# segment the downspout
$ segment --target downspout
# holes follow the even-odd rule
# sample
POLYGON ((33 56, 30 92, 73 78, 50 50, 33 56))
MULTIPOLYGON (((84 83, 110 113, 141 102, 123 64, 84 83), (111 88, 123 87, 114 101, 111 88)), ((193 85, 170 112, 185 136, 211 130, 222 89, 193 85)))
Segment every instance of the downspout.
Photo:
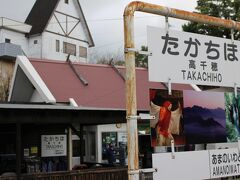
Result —
POLYGON ((240 23, 235 21, 218 18, 196 13, 170 8, 158 5, 151 4, 138 1, 134 1, 127 5, 124 12, 124 38, 126 73, 126 108, 127 122, 128 144, 128 180, 139 180, 139 171, 138 148, 138 141, 137 118, 137 112, 136 89, 136 84, 135 61, 135 52, 130 49, 135 49, 134 38, 134 15, 135 11, 145 12, 147 13, 170 17, 185 20, 217 26, 236 30, 240 30, 240 23))
POLYGON ((43 32, 41 35, 41 47, 40 52, 41 50, 40 55, 40 59, 43 59, 43 32))

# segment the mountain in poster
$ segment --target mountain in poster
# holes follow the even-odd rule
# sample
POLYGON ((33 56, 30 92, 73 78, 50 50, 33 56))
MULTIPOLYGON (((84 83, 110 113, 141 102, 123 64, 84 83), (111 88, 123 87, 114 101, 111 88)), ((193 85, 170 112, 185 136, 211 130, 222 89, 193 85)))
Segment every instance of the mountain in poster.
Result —
POLYGON ((224 109, 220 108, 212 109, 204 108, 200 106, 195 105, 192 107, 188 107, 184 108, 183 115, 184 113, 184 121, 185 133, 187 141, 187 143, 192 144, 205 143, 209 143, 226 142, 226 134, 225 113, 224 109))

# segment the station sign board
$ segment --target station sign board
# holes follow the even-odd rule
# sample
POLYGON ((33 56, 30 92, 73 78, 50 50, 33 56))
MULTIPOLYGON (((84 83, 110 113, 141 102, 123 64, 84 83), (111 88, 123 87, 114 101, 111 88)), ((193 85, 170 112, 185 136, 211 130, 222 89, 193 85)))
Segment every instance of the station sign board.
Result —
POLYGON ((164 179, 173 180, 181 178, 186 180, 199 179, 211 179, 225 177, 236 176, 240 175, 240 154, 238 148, 234 148, 230 149, 206 150, 198 151, 180 152, 176 152, 173 159, 172 153, 157 153, 153 154, 153 168, 157 167, 158 171, 153 176, 154 180, 160 179, 164 179))
POLYGON ((49 157, 62 156, 66 156, 67 154, 67 142, 66 135, 42 135, 41 138, 41 156, 44 157, 49 157))
POLYGON ((153 54, 149 58, 149 80, 155 82, 168 82, 169 80, 173 83, 219 86, 232 87, 236 84, 240 84, 240 73, 239 69, 240 65, 240 42, 227 39, 191 33, 169 30, 153 27, 147 27, 148 45, 148 50, 153 54))

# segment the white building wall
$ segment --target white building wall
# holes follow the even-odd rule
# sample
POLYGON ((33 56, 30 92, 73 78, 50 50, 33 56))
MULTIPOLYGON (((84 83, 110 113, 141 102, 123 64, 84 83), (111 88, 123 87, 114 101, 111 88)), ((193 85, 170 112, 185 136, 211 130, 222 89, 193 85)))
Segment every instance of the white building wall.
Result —
POLYGON ((105 132, 117 132, 118 134, 118 139, 119 137, 119 133, 125 133, 127 132, 127 128, 126 123, 122 123, 120 128, 117 127, 116 124, 100 125, 97 126, 97 146, 96 144, 98 152, 97 153, 97 162, 101 163, 105 163, 104 162, 102 159, 102 133, 105 132))
POLYGON ((3 30, 0 30, 0 41, 1 43, 4 42, 3 39, 3 30))
POLYGON ((69 3, 67 4, 63 1, 65 0, 61 0, 59 3, 57 9, 56 7, 56 11, 63 12, 64 12, 69 15, 75 17, 79 17, 78 12, 77 0, 69 0, 69 3))
POLYGON ((41 59, 42 57, 42 37, 40 36, 36 36, 29 38, 28 43, 28 54, 27 52, 28 57, 32 58, 36 58, 41 59), (36 44, 33 42, 37 42, 36 44))
POLYGON ((83 26, 81 25, 82 23, 81 21, 74 29, 70 34, 71 37, 74 37, 80 39, 84 41, 88 41, 86 35, 85 37, 83 26))
POLYGON ((25 36, 25 34, 18 32, 8 30, 4 29, 1 29, 0 32, 0 43, 4 43, 6 38, 11 40, 12 45, 13 44, 20 45, 25 53, 28 54, 28 40, 25 36))
POLYGON ((78 23, 80 16, 80 12, 77 0, 72 0, 67 4, 62 0, 61 0, 58 5, 44 32, 43 34, 42 32, 43 38, 43 51, 42 58, 65 61, 68 55, 63 53, 63 42, 67 42, 76 45, 76 56, 72 55, 71 55, 70 59, 73 61, 82 62, 87 62, 87 58, 83 58, 79 56, 79 46, 86 47, 88 50, 88 42, 87 44, 88 39, 85 33, 84 29, 82 25, 82 22, 78 23), (56 52, 56 40, 60 40, 60 52, 56 52), (64 34, 68 34, 69 37, 65 37, 67 36, 64 34))
POLYGON ((42 50, 42 58, 45 59, 57 60, 66 61, 68 54, 63 53, 63 42, 66 42, 71 43, 76 45, 76 56, 72 55, 71 54, 70 58, 72 61, 83 62, 87 62, 87 59, 85 58, 80 58, 79 55, 79 46, 88 47, 88 44, 85 42, 81 42, 77 40, 72 39, 55 34, 47 32, 44 32, 42 35, 42 41, 43 45, 42 50), (59 40, 60 44, 60 52, 56 52, 56 40, 59 40))
MULTIPOLYGON (((46 31, 54 32, 55 33, 60 35, 65 36, 65 32, 67 34, 69 34, 69 36, 83 41, 88 41, 87 37, 85 34, 84 29, 81 22, 78 23, 78 19, 67 16, 60 13, 55 12, 54 15, 56 16, 52 16, 51 20, 49 22, 47 28, 46 26, 46 31)), ((78 15, 75 16, 78 18, 78 15)), ((65 11, 64 13, 66 13, 65 11)))
POLYGON ((44 101, 40 95, 37 90, 34 90, 34 91, 31 98, 30 102, 44 102, 44 101))
POLYGON ((66 27, 66 16, 58 13, 54 13, 55 16, 52 16, 52 17, 49 22, 46 28, 47 31, 54 32, 60 35, 65 35, 66 27), (57 19, 55 17, 56 15, 57 19))
POLYGON ((78 23, 78 19, 80 16, 80 12, 77 0, 70 0, 67 5, 64 0, 61 0, 58 5, 57 9, 55 10, 59 12, 53 12, 60 22, 63 28, 61 28, 56 18, 52 16, 45 30, 42 34, 36 36, 32 36, 29 38, 25 37, 25 34, 17 32, 10 30, 0 29, 0 43, 5 42, 5 38, 11 39, 11 43, 16 44, 21 46, 25 54, 30 58, 34 58, 66 61, 68 54, 63 54, 63 42, 67 42, 76 45, 76 56, 72 55, 70 57, 71 61, 82 62, 88 62, 88 57, 84 58, 80 57, 79 52, 79 46, 87 48, 87 52, 89 46, 87 42, 88 40, 86 34, 82 25, 82 22, 78 23), (56 40, 60 40, 60 52, 56 52, 56 40), (65 36, 65 33, 68 34, 69 38, 65 36))

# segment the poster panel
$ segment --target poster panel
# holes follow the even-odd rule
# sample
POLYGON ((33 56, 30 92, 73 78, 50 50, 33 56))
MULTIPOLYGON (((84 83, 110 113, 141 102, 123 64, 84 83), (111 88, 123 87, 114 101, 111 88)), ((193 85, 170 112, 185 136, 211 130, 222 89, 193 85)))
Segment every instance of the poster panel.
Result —
POLYGON ((240 115, 239 117, 240 111, 240 97, 239 94, 236 98, 234 93, 226 92, 224 93, 225 101, 226 121, 227 137, 228 142, 238 142, 240 135, 240 115))
POLYGON ((42 157, 49 157, 62 156, 66 156, 67 154, 67 142, 66 135, 42 135, 41 138, 41 153, 42 157))
MULTIPOLYGON (((150 114, 156 116, 155 120, 150 120, 151 126, 151 144, 153 147, 158 146, 171 146, 171 140, 174 140, 175 145, 184 145, 195 144, 214 143, 227 142, 227 134, 229 134, 228 128, 227 130, 225 109, 226 109, 224 93, 220 92, 198 92, 190 90, 178 91, 172 91, 172 95, 169 95, 167 90, 154 89, 150 89, 150 114)), ((232 134, 228 135, 231 136, 232 134)))
POLYGON ((226 129, 226 125, 225 104, 224 93, 220 92, 200 92, 189 90, 185 90, 183 93, 184 108, 183 111, 184 127, 184 131, 186 138, 187 143, 190 144, 216 143, 223 142, 227 142, 226 133, 227 133, 226 129))
POLYGON ((149 80, 156 82, 168 82, 170 78, 172 83, 208 85, 233 87, 235 83, 240 84, 240 71, 237 69, 240 65, 240 41, 234 41, 234 43, 228 39, 214 37, 178 31, 169 30, 167 34, 165 29, 153 27, 147 27, 148 45, 148 50, 153 54, 149 58, 149 80))
POLYGON ((172 91, 172 95, 169 95, 167 90, 161 90, 151 89, 150 92, 150 114, 155 116, 155 120, 151 120, 150 122, 151 130, 151 144, 153 147, 158 146, 170 146, 171 144, 171 140, 173 139, 176 145, 182 145, 186 143, 185 141, 185 137, 183 133, 183 118, 182 114, 183 102, 183 92, 181 91, 172 91))

